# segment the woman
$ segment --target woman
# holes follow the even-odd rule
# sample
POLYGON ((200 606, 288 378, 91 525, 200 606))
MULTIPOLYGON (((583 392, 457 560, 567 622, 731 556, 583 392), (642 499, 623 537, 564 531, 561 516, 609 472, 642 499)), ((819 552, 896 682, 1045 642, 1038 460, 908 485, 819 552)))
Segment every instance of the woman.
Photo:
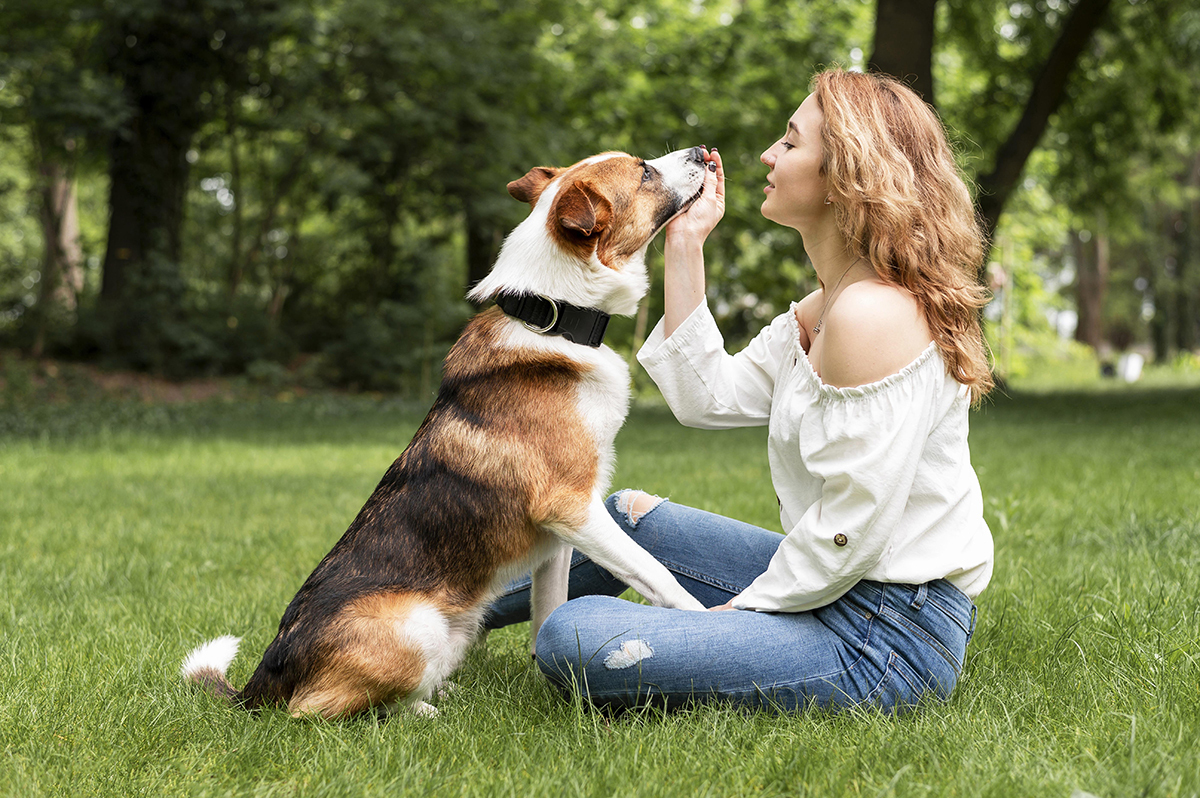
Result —
MULTIPOLYGON (((682 424, 707 428, 769 424, 768 457, 786 536, 629 490, 610 497, 609 508, 622 527, 675 573, 681 584, 715 612, 701 613, 645 606, 610 598, 625 587, 581 557, 572 566, 571 596, 597 593, 570 601, 550 616, 536 641, 540 667, 558 685, 577 688, 597 704, 623 705, 714 700, 781 710, 871 705, 891 710, 950 695, 961 670, 975 615, 973 602, 991 576, 993 547, 967 445, 968 409, 992 387, 977 311, 986 299, 975 278, 982 256, 982 238, 937 117, 907 86, 885 76, 828 71, 814 77, 813 90, 788 121, 786 133, 760 156, 768 170, 762 214, 799 232, 822 287, 773 320, 740 354, 729 356, 705 302, 703 243, 724 213, 724 177, 721 156, 713 149, 703 198, 666 228, 665 314, 638 355, 682 424)), ((494 626, 527 616, 527 594, 518 589, 497 603, 494 626)))

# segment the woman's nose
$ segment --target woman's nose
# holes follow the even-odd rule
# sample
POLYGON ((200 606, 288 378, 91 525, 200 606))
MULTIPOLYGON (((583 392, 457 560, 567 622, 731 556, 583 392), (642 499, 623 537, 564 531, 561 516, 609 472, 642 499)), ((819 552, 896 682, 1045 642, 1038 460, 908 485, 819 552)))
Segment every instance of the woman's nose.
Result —
POLYGON ((760 155, 760 162, 769 167, 773 167, 774 161, 775 159, 772 153, 773 148, 769 148, 760 155))

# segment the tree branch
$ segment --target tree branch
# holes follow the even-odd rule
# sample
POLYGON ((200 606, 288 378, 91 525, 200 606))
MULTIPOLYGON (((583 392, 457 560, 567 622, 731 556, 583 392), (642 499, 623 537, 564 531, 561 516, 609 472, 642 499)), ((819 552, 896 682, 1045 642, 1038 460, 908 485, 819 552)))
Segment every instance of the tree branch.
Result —
POLYGON ((1017 184, 1026 162, 1047 127, 1050 118, 1061 105, 1069 77, 1085 47, 1100 24, 1112 0, 1079 0, 1069 17, 1034 83, 1033 89, 1019 121, 997 152, 992 172, 978 178, 979 193, 977 205, 984 224, 985 232, 990 240, 1006 202, 1017 184))

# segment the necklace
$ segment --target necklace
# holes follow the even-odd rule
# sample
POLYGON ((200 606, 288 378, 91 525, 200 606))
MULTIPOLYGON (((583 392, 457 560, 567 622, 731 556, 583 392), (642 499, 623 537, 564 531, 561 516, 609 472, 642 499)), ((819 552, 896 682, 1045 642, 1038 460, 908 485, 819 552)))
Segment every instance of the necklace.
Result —
POLYGON ((829 295, 822 309, 818 322, 812 329, 814 335, 819 334, 822 328, 824 315, 834 296, 835 292, 846 275, 862 258, 860 257, 851 263, 838 279, 829 295))

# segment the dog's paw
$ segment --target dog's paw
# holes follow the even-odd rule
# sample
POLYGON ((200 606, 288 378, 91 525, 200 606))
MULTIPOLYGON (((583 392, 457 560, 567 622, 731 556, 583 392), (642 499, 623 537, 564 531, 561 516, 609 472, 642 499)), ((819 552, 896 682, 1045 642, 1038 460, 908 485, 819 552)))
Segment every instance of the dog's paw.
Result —
POLYGON ((455 682, 447 681, 437 688, 436 687, 435 694, 438 699, 444 699, 459 689, 459 687, 455 682))
POLYGON ((411 709, 414 714, 420 717, 430 718, 434 718, 438 716, 439 712, 437 708, 424 701, 419 701, 412 704, 411 709))

